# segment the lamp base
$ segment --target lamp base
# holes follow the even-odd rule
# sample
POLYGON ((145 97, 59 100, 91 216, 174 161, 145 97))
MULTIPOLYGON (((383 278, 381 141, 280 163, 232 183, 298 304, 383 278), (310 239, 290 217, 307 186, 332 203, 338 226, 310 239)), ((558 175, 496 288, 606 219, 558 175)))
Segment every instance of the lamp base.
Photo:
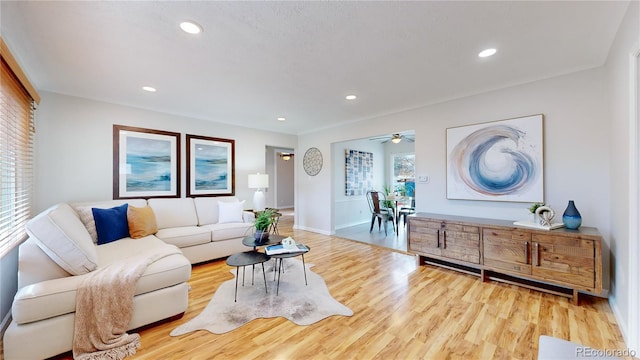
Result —
POLYGON ((264 211, 265 209, 265 196, 263 191, 259 189, 254 193, 253 202, 253 206, 255 211, 264 211))

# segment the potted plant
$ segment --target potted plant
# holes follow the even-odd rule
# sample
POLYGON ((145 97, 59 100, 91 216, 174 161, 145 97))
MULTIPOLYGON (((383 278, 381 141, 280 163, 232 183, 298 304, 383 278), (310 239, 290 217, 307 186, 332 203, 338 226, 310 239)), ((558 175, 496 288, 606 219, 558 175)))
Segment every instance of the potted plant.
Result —
POLYGON ((382 206, 389 209, 393 210, 394 208, 394 201, 389 199, 389 198, 391 194, 391 190, 389 185, 384 185, 383 187, 383 191, 385 195, 385 199, 382 206))
POLYGON ((269 228, 273 221, 273 210, 263 210, 265 211, 258 212, 254 223, 255 231, 254 235, 256 242, 263 242, 267 240, 269 235, 269 228))

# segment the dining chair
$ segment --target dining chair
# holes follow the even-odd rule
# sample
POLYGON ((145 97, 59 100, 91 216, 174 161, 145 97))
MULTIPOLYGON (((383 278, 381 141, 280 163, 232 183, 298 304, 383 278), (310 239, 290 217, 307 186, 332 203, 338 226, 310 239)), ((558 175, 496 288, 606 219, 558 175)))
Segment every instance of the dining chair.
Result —
POLYGON ((395 234, 396 230, 396 223, 393 209, 386 206, 387 201, 384 193, 376 191, 367 191, 367 197, 368 203, 372 214, 370 230, 370 234, 372 232, 376 218, 378 222, 379 231, 380 230, 381 224, 384 221, 385 236, 389 235, 387 231, 388 226, 388 222, 391 221, 393 228, 395 234))
POLYGON ((411 203, 410 207, 400 207, 398 211, 398 215, 396 219, 396 226, 399 227, 399 223, 401 218, 403 218, 403 223, 406 228, 407 218, 407 216, 415 213, 415 197, 411 197, 411 203))

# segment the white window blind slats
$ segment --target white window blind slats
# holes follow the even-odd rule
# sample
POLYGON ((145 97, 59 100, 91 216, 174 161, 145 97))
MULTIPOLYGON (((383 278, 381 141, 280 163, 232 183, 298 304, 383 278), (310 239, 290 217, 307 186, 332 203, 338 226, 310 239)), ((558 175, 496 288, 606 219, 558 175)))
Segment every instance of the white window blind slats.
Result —
POLYGON ((34 108, 33 101, 24 89, 3 58, 1 62, 0 77, 0 115, 1 119, 0 130, 0 257, 25 238, 26 234, 24 227, 31 216, 34 171, 33 148, 34 129, 33 116, 34 108))

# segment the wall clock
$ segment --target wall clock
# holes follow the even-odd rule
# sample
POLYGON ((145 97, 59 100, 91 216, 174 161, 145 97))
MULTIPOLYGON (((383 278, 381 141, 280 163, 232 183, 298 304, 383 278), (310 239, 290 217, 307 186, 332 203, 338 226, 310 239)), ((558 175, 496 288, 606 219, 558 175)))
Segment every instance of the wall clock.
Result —
POLYGON ((314 147, 310 147, 305 153, 303 160, 303 166, 305 171, 308 175, 313 176, 317 175, 321 170, 323 163, 323 159, 320 150, 314 147))

